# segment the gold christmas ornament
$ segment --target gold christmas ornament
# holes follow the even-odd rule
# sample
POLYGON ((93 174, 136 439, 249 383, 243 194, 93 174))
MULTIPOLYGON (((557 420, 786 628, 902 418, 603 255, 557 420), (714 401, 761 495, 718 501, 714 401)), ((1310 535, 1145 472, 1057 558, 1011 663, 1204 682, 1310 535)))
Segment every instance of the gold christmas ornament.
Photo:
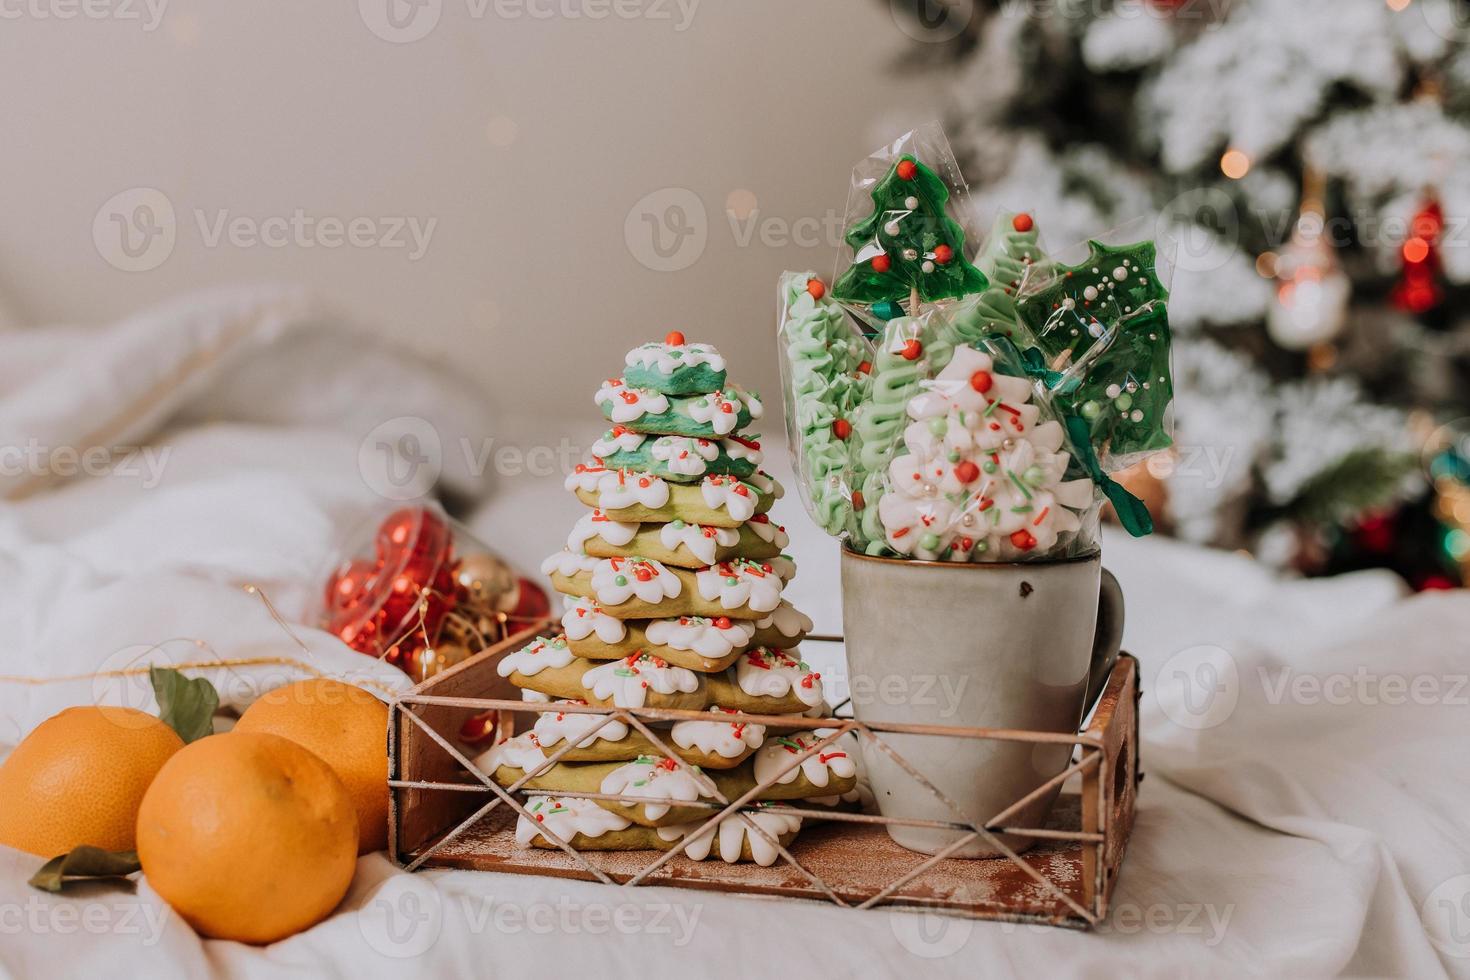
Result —
POLYGON ((452 642, 440 642, 431 647, 423 647, 416 650, 409 656, 403 668, 415 682, 419 683, 469 658, 473 653, 468 647, 452 642))
POLYGON ((514 610, 518 595, 518 576, 507 564, 495 556, 487 553, 470 553, 461 558, 455 570, 455 581, 463 591, 464 601, 477 612, 490 613, 508 613, 514 610))

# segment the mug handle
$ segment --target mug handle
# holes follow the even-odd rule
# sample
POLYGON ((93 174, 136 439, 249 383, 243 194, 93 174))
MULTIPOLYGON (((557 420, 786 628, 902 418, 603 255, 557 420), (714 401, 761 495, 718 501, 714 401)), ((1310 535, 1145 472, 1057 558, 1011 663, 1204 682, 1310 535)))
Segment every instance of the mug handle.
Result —
POLYGON ((1089 670, 1088 685, 1083 714, 1090 712, 1103 690, 1118 658, 1123 634, 1125 614, 1124 596, 1118 581, 1108 569, 1102 568, 1101 572, 1099 601, 1094 640, 1089 670))

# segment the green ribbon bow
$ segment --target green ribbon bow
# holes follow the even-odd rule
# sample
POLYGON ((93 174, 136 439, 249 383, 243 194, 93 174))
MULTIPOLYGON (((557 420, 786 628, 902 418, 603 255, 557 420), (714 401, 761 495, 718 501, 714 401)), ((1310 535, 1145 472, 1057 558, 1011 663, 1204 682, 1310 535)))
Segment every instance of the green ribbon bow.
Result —
POLYGON ((1077 461, 1100 488, 1113 506, 1121 524, 1134 538, 1151 534, 1154 527, 1151 516, 1145 504, 1104 472, 1092 447, 1088 423, 1079 415, 1065 414, 1063 421, 1072 443, 1077 461))

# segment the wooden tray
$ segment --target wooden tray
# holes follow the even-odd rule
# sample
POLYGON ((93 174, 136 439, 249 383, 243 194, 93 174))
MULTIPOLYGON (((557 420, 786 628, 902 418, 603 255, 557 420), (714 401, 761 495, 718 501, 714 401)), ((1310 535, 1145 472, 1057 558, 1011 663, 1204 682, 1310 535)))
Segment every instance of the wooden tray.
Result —
MULTIPOLYGON (((977 918, 1089 928, 1105 915, 1132 828, 1138 780, 1137 663, 1127 654, 1121 655, 1087 727, 1076 736, 981 729, 865 724, 848 719, 776 719, 752 715, 751 722, 801 729, 844 727, 876 741, 887 732, 1075 744, 1072 763, 1051 785, 1062 784, 1063 792, 1043 827, 1022 828, 994 822, 977 826, 958 818, 945 826, 990 838, 991 830, 1038 840, 1023 854, 976 860, 925 856, 892 843, 882 825, 894 821, 874 815, 832 814, 830 822, 806 826, 778 863, 769 867, 689 859, 676 851, 586 852, 517 848, 513 829, 524 793, 509 794, 474 771, 468 759, 479 752, 458 743, 459 727, 471 716, 489 710, 519 714, 566 709, 520 702, 518 691, 496 673, 494 661, 550 627, 541 623, 434 677, 394 703, 389 731, 391 810, 389 853, 405 868, 455 868, 602 881, 624 887, 647 884, 833 902, 844 907, 911 906, 977 918)), ((703 712, 624 709, 618 716, 638 728, 652 721, 708 718, 703 712)))

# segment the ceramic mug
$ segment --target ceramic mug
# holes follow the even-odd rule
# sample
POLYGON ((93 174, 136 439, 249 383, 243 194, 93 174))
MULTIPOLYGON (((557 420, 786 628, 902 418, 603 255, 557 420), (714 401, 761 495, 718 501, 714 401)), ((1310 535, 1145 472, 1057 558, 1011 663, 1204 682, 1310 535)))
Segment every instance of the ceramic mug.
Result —
MULTIPOLYGON (((845 642, 854 715, 862 721, 1076 733, 1087 706, 1095 699, 1118 654, 1123 625, 1123 596, 1115 578, 1101 566, 1100 555, 1022 563, 955 563, 876 558, 844 550, 841 561, 845 642)), ((1073 746, 926 735, 879 735, 885 742, 959 806, 980 827, 1066 768, 1073 746)), ((863 756, 879 810, 884 816, 953 822, 959 818, 877 746, 864 744, 863 756)), ((887 825, 888 834, 901 846, 931 855, 964 835, 958 831, 887 825)), ((1059 786, 1004 821, 1008 827, 1039 827, 1055 800, 1059 786)), ((986 858, 1000 853, 980 838, 951 855, 986 858)), ((1035 841, 1030 838, 1002 834, 1005 845, 1019 851, 1035 841)))

